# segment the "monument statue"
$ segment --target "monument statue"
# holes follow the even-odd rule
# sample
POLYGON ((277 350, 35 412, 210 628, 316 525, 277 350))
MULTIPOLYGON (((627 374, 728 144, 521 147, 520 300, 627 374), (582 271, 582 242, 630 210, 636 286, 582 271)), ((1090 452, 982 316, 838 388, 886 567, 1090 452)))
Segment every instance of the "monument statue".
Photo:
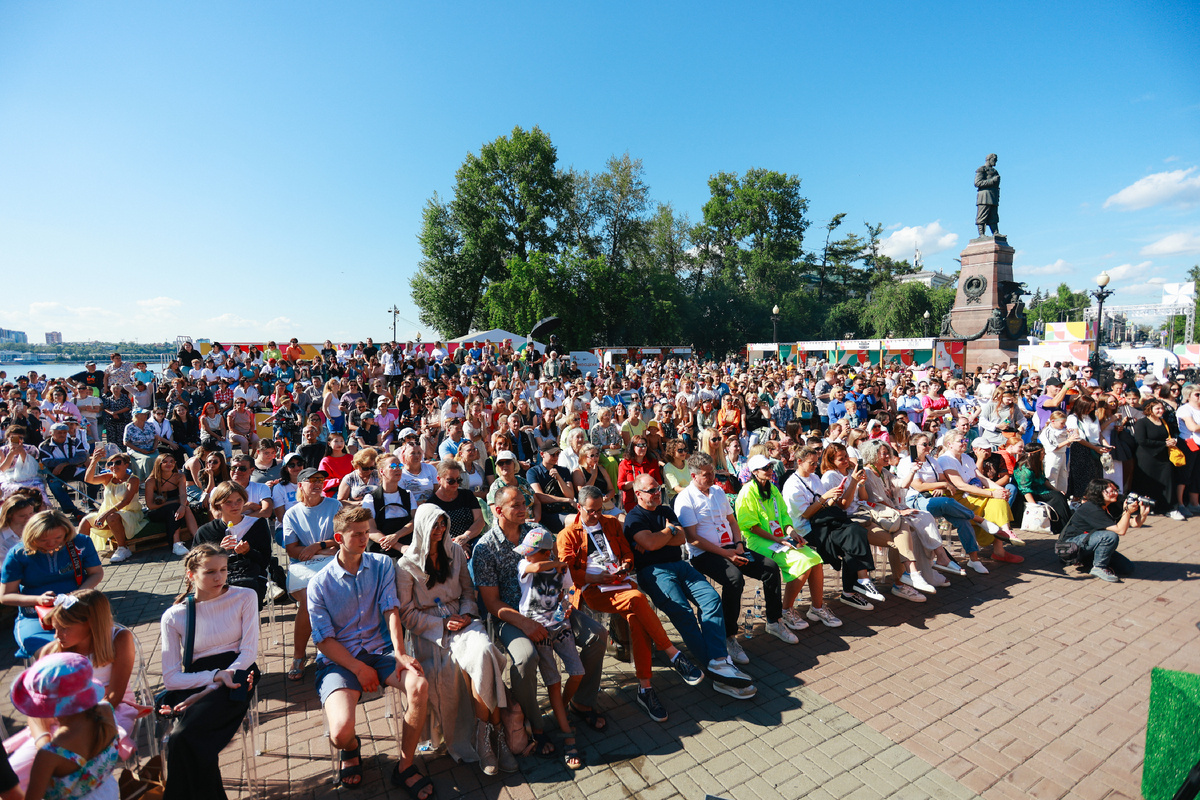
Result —
POLYGON ((975 175, 975 186, 977 190, 977 213, 976 224, 980 238, 985 235, 985 227, 990 227, 993 235, 998 235, 998 208, 1000 189, 1000 177, 995 167, 998 158, 994 153, 987 156, 985 164, 977 169, 975 175))

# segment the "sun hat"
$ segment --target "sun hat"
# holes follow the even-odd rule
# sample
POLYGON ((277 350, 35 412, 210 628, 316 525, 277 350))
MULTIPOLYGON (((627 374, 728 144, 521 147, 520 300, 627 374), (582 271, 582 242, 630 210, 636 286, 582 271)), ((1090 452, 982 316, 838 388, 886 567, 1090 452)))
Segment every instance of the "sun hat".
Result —
POLYGON ((13 683, 10 694, 14 706, 28 717, 49 718, 80 713, 94 707, 104 698, 105 687, 93 678, 93 668, 88 658, 79 654, 63 652, 47 655, 17 676, 13 683))
POLYGON ((750 472, 771 467, 771 460, 766 456, 761 454, 757 454, 752 456, 747 463, 747 467, 750 472))
POLYGON ((536 527, 529 531, 521 542, 512 549, 521 556, 526 556, 540 550, 549 550, 555 548, 555 538, 549 531, 542 527, 536 527))

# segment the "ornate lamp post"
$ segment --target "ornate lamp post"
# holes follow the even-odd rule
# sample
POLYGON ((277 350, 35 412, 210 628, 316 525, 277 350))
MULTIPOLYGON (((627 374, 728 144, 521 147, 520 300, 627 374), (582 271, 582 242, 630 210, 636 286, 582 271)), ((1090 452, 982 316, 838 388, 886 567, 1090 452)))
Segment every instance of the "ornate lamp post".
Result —
POLYGON ((1092 359, 1094 365, 1098 364, 1100 359, 1099 352, 1103 322, 1103 307, 1105 300, 1113 294, 1113 290, 1106 289, 1111 277, 1106 272, 1102 272, 1095 280, 1099 288, 1088 293, 1096 298, 1098 304, 1097 313, 1097 321, 1092 359))
POLYGON ((928 329, 930 317, 930 313, 927 309, 923 314, 923 333, 925 337, 929 336, 928 329))
POLYGON ((777 328, 777 324, 780 319, 780 308, 777 304, 773 306, 770 318, 773 326, 773 342, 777 344, 778 343, 777 328))

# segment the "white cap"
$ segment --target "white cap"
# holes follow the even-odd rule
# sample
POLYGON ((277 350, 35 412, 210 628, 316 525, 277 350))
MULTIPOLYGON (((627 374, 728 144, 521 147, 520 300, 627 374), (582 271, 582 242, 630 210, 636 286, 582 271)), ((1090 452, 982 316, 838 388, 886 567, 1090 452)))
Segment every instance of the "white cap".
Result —
POLYGON ((771 461, 766 455, 758 454, 751 457, 747 463, 747 467, 751 472, 762 469, 771 468, 771 461))

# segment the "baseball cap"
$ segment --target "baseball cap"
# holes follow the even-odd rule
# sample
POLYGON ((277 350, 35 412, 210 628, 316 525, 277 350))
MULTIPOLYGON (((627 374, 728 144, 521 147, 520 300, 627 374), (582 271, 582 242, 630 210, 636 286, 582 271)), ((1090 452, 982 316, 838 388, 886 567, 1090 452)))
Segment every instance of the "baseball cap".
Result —
POLYGON ((561 449, 557 443, 552 440, 545 443, 540 450, 541 454, 550 455, 561 453, 561 449))
POLYGON ((991 450, 992 448, 991 444, 983 437, 978 437, 972 440, 970 445, 972 450, 980 449, 991 450))
POLYGON ((419 437, 419 435, 417 431, 410 427, 406 427, 397 434, 397 438, 402 440, 410 436, 419 437))
POLYGON ((68 431, 69 429, 68 425, 63 422, 56 422, 50 426, 50 432, 61 431, 68 431))
POLYGON ((764 469, 771 467, 771 460, 766 456, 761 454, 757 454, 752 456, 747 463, 747 468, 752 472, 757 470, 764 469))
POLYGON ((319 478, 323 480, 328 478, 327 472, 314 468, 307 468, 300 471, 297 481, 304 482, 314 478, 319 478))
POLYGON ((514 552, 520 555, 525 556, 541 550, 549 550, 555 547, 555 538, 549 531, 541 527, 537 527, 527 532, 521 543, 513 547, 514 552))
POLYGON ((504 450, 497 453, 494 463, 498 464, 506 460, 516 462, 518 461, 517 456, 511 450, 504 450))

